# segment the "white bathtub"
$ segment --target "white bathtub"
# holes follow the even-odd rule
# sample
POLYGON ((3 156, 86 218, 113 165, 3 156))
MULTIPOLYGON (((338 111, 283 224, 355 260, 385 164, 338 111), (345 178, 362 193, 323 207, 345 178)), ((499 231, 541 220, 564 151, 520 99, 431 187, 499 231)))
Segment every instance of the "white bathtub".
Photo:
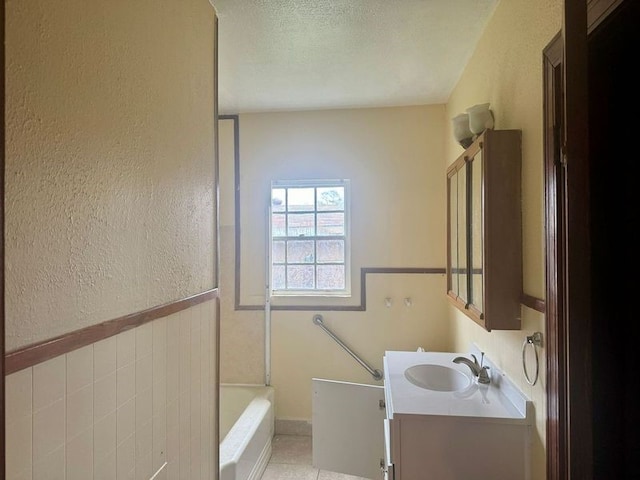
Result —
POLYGON ((274 409, 273 405, 274 395, 273 387, 262 386, 222 384, 220 390, 220 480, 260 480, 271 456, 271 443, 274 433, 274 409))

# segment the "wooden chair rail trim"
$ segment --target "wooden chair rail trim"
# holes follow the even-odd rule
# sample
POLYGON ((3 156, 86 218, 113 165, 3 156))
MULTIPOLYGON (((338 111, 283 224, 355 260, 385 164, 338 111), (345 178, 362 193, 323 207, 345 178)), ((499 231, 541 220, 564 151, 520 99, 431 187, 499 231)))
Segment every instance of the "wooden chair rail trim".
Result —
POLYGON ((521 299, 521 303, 526 306, 541 313, 545 313, 545 300, 523 293, 521 299))
MULTIPOLYGON (((360 303, 355 305, 270 305, 270 311, 366 311, 367 300, 366 295, 366 279, 368 274, 446 274, 446 268, 430 267, 363 267, 360 271, 360 282, 361 286, 360 303)), ((264 310, 264 305, 247 305, 236 304, 234 309, 238 311, 245 310, 264 310)), ((236 300, 239 300, 237 293, 236 294, 236 300)))
POLYGON ((219 292, 217 288, 177 300, 80 329, 52 338, 19 348, 5 354, 5 375, 7 375, 38 364, 55 357, 94 343, 149 322, 189 308, 217 297, 219 292))

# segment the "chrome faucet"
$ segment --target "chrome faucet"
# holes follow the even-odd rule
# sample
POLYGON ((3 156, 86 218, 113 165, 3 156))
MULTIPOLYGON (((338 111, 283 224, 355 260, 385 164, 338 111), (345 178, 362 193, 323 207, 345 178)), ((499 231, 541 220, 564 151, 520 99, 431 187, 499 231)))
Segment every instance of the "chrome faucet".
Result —
POLYGON ((490 377, 488 373, 489 367, 483 365, 484 356, 484 352, 482 352, 481 360, 480 364, 474 354, 471 354, 472 360, 462 356, 457 357, 453 359, 453 363, 459 364, 461 363, 467 365, 477 379, 478 383, 483 384, 490 384, 490 377))

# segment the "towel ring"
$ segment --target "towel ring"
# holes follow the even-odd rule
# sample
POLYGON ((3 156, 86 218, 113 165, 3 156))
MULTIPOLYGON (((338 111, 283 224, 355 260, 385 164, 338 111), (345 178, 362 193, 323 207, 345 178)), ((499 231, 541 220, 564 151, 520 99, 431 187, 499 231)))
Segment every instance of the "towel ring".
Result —
POLYGON ((536 332, 532 335, 526 337, 522 347, 522 360, 523 372, 526 380, 528 384, 533 385, 537 383, 539 372, 539 360, 538 351, 537 347, 542 345, 542 332, 536 332), (531 379, 527 370, 526 361, 526 348, 528 345, 532 345, 535 355, 535 373, 533 379, 531 379))

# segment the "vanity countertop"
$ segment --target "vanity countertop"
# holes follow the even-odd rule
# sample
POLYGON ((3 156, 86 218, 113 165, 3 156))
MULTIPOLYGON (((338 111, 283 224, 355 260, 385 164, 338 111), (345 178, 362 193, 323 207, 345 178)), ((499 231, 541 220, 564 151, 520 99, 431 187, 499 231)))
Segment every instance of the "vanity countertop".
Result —
MULTIPOLYGON (((415 385, 406 378, 405 370, 413 365, 426 364, 440 365, 453 368, 472 378, 471 371, 467 365, 454 363, 453 359, 458 356, 470 357, 470 353, 394 351, 386 351, 383 359, 384 369, 385 399, 389 418, 408 415, 422 415, 446 417, 462 417, 476 421, 521 424, 531 424, 533 408, 531 403, 518 388, 485 357, 484 364, 490 366, 491 383, 487 385, 479 384, 475 381, 471 381, 470 385, 462 390, 453 392, 428 390, 415 385)), ((472 350, 475 355, 480 361, 480 353, 472 350)))

